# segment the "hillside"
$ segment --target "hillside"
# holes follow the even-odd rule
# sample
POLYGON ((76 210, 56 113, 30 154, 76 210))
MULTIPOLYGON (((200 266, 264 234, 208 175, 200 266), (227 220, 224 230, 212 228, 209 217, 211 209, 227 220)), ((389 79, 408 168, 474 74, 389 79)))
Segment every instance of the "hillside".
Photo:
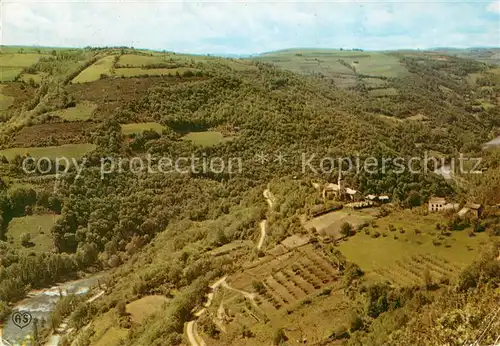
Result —
POLYGON ((483 144, 500 136, 500 69, 487 63, 442 51, 373 52, 336 50, 289 50, 269 53, 248 60, 138 50, 127 48, 41 49, 4 47, 0 56, 1 77, 0 104, 0 317, 7 317, 13 304, 31 291, 89 273, 110 270, 104 291, 94 302, 62 300, 48 327, 37 332, 42 341, 67 317, 73 331, 62 337, 81 345, 163 345, 186 344, 249 345, 300 341, 307 344, 404 344, 416 339, 418 344, 447 344, 458 338, 480 338, 492 343, 500 331, 498 323, 483 334, 481 324, 498 301, 500 192, 497 187, 500 164, 498 149, 483 151, 483 144), (452 213, 429 213, 426 202, 437 195, 463 206, 470 202, 486 204, 481 218, 460 219, 452 213), (450 181, 432 171, 461 156, 481 159, 481 176, 458 171, 450 181), (400 171, 395 159, 408 163, 427 154, 444 160, 419 172, 400 171), (337 183, 339 170, 355 201, 327 197, 328 184, 337 183), (375 171, 347 169, 347 159, 364 162, 376 158, 375 171), (390 203, 376 202, 358 207, 369 195, 388 196, 390 203), (456 314, 475 321, 476 325, 457 322, 456 314))

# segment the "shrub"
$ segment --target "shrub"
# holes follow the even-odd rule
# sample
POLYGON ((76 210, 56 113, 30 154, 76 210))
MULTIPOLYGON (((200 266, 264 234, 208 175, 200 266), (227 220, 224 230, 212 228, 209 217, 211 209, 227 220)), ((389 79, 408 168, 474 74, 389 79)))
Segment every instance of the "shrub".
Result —
POLYGON ((340 230, 340 232, 342 236, 347 237, 351 235, 353 231, 353 228, 351 224, 347 222, 345 222, 341 225, 340 230))
POLYGON ((273 341, 274 341, 274 345, 280 345, 288 340, 288 339, 283 329, 284 328, 280 328, 276 330, 275 335, 273 341))

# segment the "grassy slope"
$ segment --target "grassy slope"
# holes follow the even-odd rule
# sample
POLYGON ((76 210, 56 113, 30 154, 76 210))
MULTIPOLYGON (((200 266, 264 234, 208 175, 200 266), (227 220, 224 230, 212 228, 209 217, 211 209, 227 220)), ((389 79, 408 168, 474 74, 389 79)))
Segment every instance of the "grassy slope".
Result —
POLYGON ((26 216, 12 219, 9 224, 7 232, 7 236, 12 238, 14 242, 14 246, 18 248, 23 248, 21 244, 21 234, 28 233, 31 237, 31 243, 34 243, 24 249, 27 251, 32 251, 41 253, 51 251, 53 247, 53 242, 50 231, 58 217, 57 215, 33 215, 31 216, 26 216))

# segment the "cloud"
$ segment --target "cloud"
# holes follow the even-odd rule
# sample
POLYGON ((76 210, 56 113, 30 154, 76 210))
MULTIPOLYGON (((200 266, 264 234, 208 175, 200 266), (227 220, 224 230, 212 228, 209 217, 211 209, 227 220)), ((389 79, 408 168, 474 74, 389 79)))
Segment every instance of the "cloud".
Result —
POLYGON ((413 3, 394 0, 386 3, 364 2, 315 2, 311 1, 291 2, 279 0, 273 2, 252 0, 244 2, 224 2, 202 1, 196 3, 175 1, 124 2, 83 2, 79 1, 51 2, 30 1, 3 3, 4 26, 2 34, 3 44, 65 46, 129 46, 197 53, 255 53, 291 47, 359 47, 369 49, 385 49, 439 46, 498 46, 500 41, 498 24, 498 18, 491 16, 491 9, 498 10, 498 2, 492 3, 486 9, 483 3, 439 3, 428 1, 413 3))
POLYGON ((488 12, 492 12, 498 14, 500 14, 500 1, 494 1, 490 3, 489 3, 486 8, 488 12))

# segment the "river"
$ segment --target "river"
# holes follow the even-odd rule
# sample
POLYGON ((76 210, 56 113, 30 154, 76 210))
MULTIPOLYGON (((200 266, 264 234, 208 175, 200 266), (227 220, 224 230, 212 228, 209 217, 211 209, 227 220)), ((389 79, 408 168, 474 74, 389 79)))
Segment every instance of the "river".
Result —
MULTIPOLYGON (((17 311, 28 312, 35 318, 39 319, 43 318, 47 321, 56 304, 60 298, 60 294, 64 295, 68 294, 84 294, 88 292, 91 287, 97 285, 99 278, 103 277, 106 273, 100 273, 89 277, 77 280, 65 282, 47 289, 38 290, 30 292, 27 298, 17 303, 13 308, 13 313, 17 311)), ((12 323, 12 314, 8 319, 3 327, 3 339, 13 344, 17 340, 22 339, 32 332, 33 322, 28 326, 22 329, 12 323)))

